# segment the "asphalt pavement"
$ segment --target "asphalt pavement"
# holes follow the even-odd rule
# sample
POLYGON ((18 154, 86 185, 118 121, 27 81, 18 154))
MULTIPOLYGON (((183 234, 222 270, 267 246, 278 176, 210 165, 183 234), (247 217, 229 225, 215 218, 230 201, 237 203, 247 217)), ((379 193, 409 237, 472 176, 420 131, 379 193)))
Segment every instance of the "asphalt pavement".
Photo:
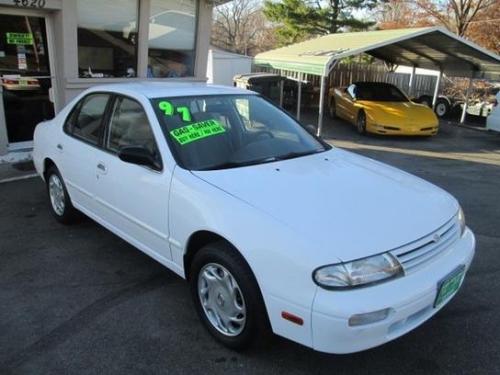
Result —
POLYGON ((319 353, 281 338, 275 338, 272 343, 243 353, 237 353, 224 348, 213 340, 198 321, 191 302, 187 284, 173 273, 89 219, 70 227, 59 225, 50 215, 44 186, 40 178, 0 183, 0 374, 192 374, 196 373, 257 374, 500 374, 500 136, 444 124, 437 137, 424 139, 368 137, 359 136, 349 124, 329 121, 326 126, 325 138, 331 143, 401 168, 422 177, 451 192, 462 203, 468 224, 476 234, 478 243, 476 257, 459 294, 432 319, 403 337, 377 348, 350 355, 331 355, 319 353))

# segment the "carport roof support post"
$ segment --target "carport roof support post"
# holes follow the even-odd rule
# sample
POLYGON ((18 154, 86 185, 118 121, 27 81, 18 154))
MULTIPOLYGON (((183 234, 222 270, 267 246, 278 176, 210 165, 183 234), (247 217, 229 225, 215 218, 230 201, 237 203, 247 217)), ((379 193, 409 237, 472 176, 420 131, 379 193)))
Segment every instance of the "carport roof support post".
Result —
POLYGON ((442 77, 443 73, 443 69, 441 68, 437 77, 437 78, 434 91, 432 103, 432 107, 434 110, 437 100, 437 96, 438 98, 440 84, 442 77))
POLYGON ((300 120, 301 105, 302 85, 303 74, 301 73, 300 72, 298 78, 297 83, 298 87, 297 94, 297 103, 296 116, 297 120, 300 120))
POLYGON ((415 78, 416 71, 416 67, 417 66, 413 65, 410 77, 408 91, 408 97, 411 97, 413 93, 414 82, 416 77, 415 78))
POLYGON ((465 118, 467 110, 468 105, 468 101, 470 93, 472 86, 472 81, 473 81, 472 77, 470 77, 468 83, 468 85, 466 91, 465 100, 463 106, 460 121, 461 125, 462 124, 465 122, 465 118))
POLYGON ((323 124, 324 104, 325 89, 326 83, 326 77, 321 75, 320 80, 321 82, 320 89, 319 108, 317 136, 321 136, 323 124))
MULTIPOLYGON (((280 89, 279 104, 281 108, 283 108, 284 100, 284 80, 283 78, 280 82, 280 89)), ((280 74, 281 76, 281 73, 280 74)))

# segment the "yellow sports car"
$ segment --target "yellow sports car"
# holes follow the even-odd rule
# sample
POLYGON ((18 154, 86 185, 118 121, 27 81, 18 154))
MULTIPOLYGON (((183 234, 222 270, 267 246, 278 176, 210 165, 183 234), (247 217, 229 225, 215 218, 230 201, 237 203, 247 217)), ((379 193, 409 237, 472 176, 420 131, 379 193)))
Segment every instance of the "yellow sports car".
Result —
POLYGON ((425 105, 414 103, 394 85, 375 82, 360 82, 354 83, 347 87, 331 89, 329 93, 329 113, 332 118, 337 117, 343 118, 353 124, 361 134, 370 133, 393 135, 412 135, 431 136, 437 134, 439 122, 432 109, 425 105))

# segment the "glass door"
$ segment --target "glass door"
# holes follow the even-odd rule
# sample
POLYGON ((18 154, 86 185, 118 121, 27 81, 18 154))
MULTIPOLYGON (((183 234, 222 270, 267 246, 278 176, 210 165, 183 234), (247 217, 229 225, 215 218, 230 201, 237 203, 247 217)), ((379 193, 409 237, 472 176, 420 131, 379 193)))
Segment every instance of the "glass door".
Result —
POLYGON ((43 17, 4 14, 0 14, 0 60, 1 100, 3 100, 3 111, 0 115, 4 117, 6 126, 9 149, 14 149, 18 146, 28 147, 32 144, 34 128, 40 122, 54 117, 54 106, 48 95, 52 84, 49 62, 49 56, 45 18, 43 17))

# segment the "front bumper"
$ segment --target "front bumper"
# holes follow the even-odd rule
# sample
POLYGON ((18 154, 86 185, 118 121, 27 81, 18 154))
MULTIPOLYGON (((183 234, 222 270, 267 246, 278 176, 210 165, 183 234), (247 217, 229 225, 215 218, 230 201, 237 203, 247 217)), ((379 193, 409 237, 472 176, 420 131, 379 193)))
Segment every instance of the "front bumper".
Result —
POLYGON ((417 136, 429 136, 436 135, 438 131, 438 124, 426 126, 422 125, 416 126, 404 126, 398 127, 394 126, 372 125, 367 127, 367 131, 371 133, 387 135, 417 136))
POLYGON ((475 239, 473 233, 467 228, 463 236, 458 240, 445 252, 424 268, 412 274, 374 286, 346 291, 329 291, 319 287, 313 304, 312 321, 313 348, 319 351, 338 354, 355 352, 371 348, 388 342, 414 329, 432 316, 451 300, 452 296, 439 307, 434 308, 438 282, 455 269, 461 265, 468 269, 472 261, 475 250, 475 239), (359 326, 349 326, 348 321, 352 315, 378 311, 387 308, 391 309, 389 316, 383 320, 378 322, 359 326))

